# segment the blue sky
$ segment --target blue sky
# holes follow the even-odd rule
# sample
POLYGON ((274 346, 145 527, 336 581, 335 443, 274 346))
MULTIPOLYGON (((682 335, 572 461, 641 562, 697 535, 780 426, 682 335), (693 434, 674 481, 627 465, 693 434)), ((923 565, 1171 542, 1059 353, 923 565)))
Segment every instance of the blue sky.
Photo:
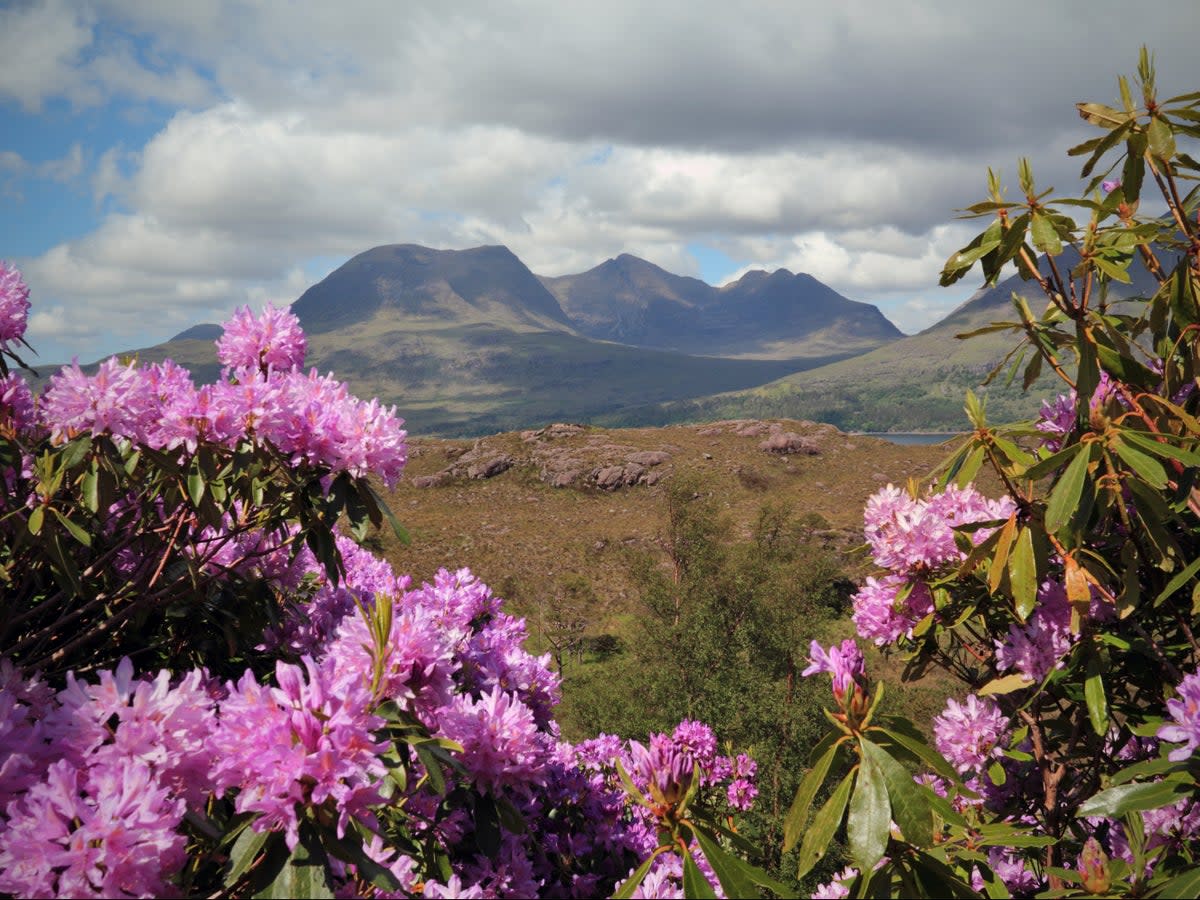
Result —
POLYGON ((162 2, 155 0, 23 0, 0 5, 0 256, 20 264, 32 288, 31 339, 45 362, 92 358, 161 341, 199 321, 219 321, 238 305, 286 304, 350 256, 381 243, 410 242, 451 249, 503 242, 539 274, 578 273, 624 251, 719 285, 751 268, 805 270, 853 299, 872 302, 910 333, 936 321, 978 286, 935 287, 941 263, 971 235, 952 210, 980 198, 988 165, 1012 176, 1018 156, 1029 155, 1043 183, 1072 188, 1076 164, 1063 151, 1090 135, 1073 114, 1074 101, 1115 99, 1115 75, 1132 70, 1141 42, 1157 52, 1164 90, 1200 88, 1194 41, 1200 22, 1194 1, 1172 0, 1141 21, 1111 0, 1010 3, 1002 14, 947 0, 817 3, 571 3, 530 0, 515 4, 294 0, 162 2))

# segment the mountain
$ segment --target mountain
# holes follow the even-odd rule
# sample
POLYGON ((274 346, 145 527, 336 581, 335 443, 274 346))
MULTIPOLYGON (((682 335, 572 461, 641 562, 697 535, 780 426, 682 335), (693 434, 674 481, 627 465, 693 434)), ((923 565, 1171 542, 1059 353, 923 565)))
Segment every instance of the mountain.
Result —
MULTIPOLYGON (((1010 331, 993 332, 961 341, 957 336, 1001 321, 1013 321, 1017 317, 1011 301, 1012 293, 1025 297, 1035 316, 1045 309, 1046 301, 1037 284, 1014 275, 993 287, 982 289, 929 329, 852 358, 789 375, 772 383, 737 392, 643 407, 599 418, 606 425, 648 425, 743 416, 783 416, 827 422, 843 429, 873 431, 958 430, 964 427, 963 399, 967 388, 987 397, 990 421, 1003 422, 1035 417, 1042 398, 1060 393, 1065 388, 1055 377, 1044 375, 1025 393, 1019 376, 1006 386, 1001 376, 985 389, 979 385, 1021 338, 1010 331)), ((1135 265, 1130 286, 1111 282, 1108 297, 1120 304, 1123 298, 1152 296, 1157 286, 1152 277, 1135 265)), ((1072 266, 1076 260, 1059 256, 1059 267, 1072 266)))
POLYGON ((903 336, 874 306, 849 300, 809 275, 780 269, 770 274, 757 270, 719 289, 696 279, 675 275, 637 257, 623 254, 581 274, 540 279, 556 298, 574 327, 586 337, 700 355, 766 359, 787 359, 856 355, 903 336))
POLYGON ((303 293, 291 307, 308 333, 320 333, 369 320, 382 312, 417 325, 439 325, 484 323, 517 331, 571 331, 571 325, 554 297, 506 246, 487 246, 459 251, 434 249, 408 244, 381 246, 359 254, 303 293))
MULTIPOLYGON (((848 300, 806 274, 752 272, 720 290, 625 254, 577 276, 539 279, 507 247, 491 246, 455 251, 403 244, 380 246, 357 255, 304 292, 292 305, 308 337, 308 364, 345 380, 356 394, 396 405, 415 434, 462 436, 533 427, 553 421, 581 421, 751 388, 860 353, 900 334, 874 307, 848 300)), ((146 363, 170 357, 189 367, 199 381, 211 381, 220 374, 213 343, 219 326, 195 325, 163 344, 135 352, 146 363)))

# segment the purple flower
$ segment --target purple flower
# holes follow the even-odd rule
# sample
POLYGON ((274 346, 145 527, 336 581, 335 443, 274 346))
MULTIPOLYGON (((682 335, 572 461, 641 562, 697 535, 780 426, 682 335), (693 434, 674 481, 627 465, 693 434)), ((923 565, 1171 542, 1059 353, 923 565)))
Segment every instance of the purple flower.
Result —
POLYGON ((64 759, 49 768, 46 778, 8 808, 10 816, 0 847, 0 892, 26 896, 124 897, 131 896, 162 896, 174 892, 169 880, 186 862, 186 839, 176 831, 184 812, 184 801, 172 799, 141 760, 124 758, 107 765, 83 769, 64 759))
POLYGON ((952 698, 948 699, 945 711, 934 719, 935 747, 961 773, 983 770, 989 759, 1001 757, 1004 743, 1009 734, 1007 720, 993 700, 970 694, 962 704, 952 698))
POLYGON ((629 775, 649 786, 654 799, 669 806, 676 806, 682 801, 694 779, 695 761, 692 754, 663 734, 651 734, 648 747, 636 741, 630 741, 630 759, 633 768, 629 775))
POLYGON ((363 684, 346 684, 333 691, 330 666, 318 667, 309 656, 303 659, 304 668, 276 662, 277 689, 260 685, 249 670, 237 684, 228 684, 229 697, 221 704, 220 723, 211 740, 216 759, 212 775, 219 791, 237 786, 236 811, 260 813, 252 825, 258 831, 283 829, 290 849, 298 843, 298 806, 320 806, 331 800, 338 814, 338 836, 342 836, 351 817, 371 824, 375 823, 369 807, 382 801, 377 782, 387 772, 379 757, 386 746, 375 741, 373 733, 385 723, 367 710, 372 698, 363 684))
POLYGON ((1173 743, 1183 742, 1183 746, 1176 748, 1169 753, 1168 759, 1178 762, 1189 759, 1200 744, 1200 673, 1193 673, 1184 677, 1177 689, 1179 696, 1167 701, 1167 709, 1174 721, 1159 728, 1157 735, 1162 740, 1173 743))
POLYGON ((1101 185, 1103 191, 1107 194, 1109 194, 1123 186, 1121 180, 1117 179, 1112 179, 1110 180, 1104 180, 1101 185))
POLYGON ((268 302, 260 316, 255 317, 247 306, 242 308, 223 324, 225 334, 216 342, 218 357, 222 364, 236 370, 285 371, 296 369, 303 365, 306 349, 306 341, 297 317, 286 309, 277 309, 268 302))
POLYGON ((841 703, 857 685, 865 693, 867 687, 864 659, 854 640, 846 638, 840 646, 832 645, 827 653, 815 639, 810 644, 810 665, 800 674, 805 677, 823 672, 831 673, 834 695, 841 703))
POLYGON ((32 392, 23 377, 18 372, 12 372, 8 375, 0 378, 0 434, 18 435, 29 431, 37 423, 32 392))
POLYGON ((1039 606, 1024 626, 1010 625, 1007 642, 996 641, 996 658, 998 671, 1015 669, 1031 681, 1040 681, 1053 669, 1063 667, 1063 658, 1077 640, 1070 629, 1070 609, 1063 586, 1056 581, 1048 580, 1042 584, 1038 592, 1039 606))
POLYGON ((461 744, 464 749, 462 760, 476 786, 483 791, 498 793, 505 787, 512 787, 525 794, 545 780, 544 764, 552 746, 552 739, 538 730, 531 710, 517 698, 496 686, 490 693, 475 701, 468 697, 456 696, 440 716, 440 734, 461 744))
POLYGON ((903 576, 888 575, 879 580, 868 576, 864 585, 852 598, 853 608, 852 617, 860 637, 870 640, 879 646, 891 643, 903 636, 911 636, 912 629, 920 620, 934 611, 933 598, 928 586, 921 580, 912 584, 905 601, 898 601, 901 590, 910 584, 903 576))
POLYGON ((20 340, 26 331, 29 306, 29 288, 23 279, 19 270, 4 261, 0 261, 0 350, 7 349, 8 343, 20 340))

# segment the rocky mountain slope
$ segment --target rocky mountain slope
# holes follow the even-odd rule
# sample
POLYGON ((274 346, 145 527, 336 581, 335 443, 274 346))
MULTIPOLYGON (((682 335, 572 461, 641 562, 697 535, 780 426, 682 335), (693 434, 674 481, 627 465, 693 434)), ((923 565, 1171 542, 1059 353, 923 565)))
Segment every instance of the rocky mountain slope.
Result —
POLYGON ((779 359, 861 353, 903 336, 874 306, 849 300, 809 275, 780 269, 772 273, 756 270, 719 289, 696 279, 677 276, 637 257, 623 254, 581 274, 540 279, 557 299, 574 327, 585 336, 633 345, 702 355, 768 359, 779 359))

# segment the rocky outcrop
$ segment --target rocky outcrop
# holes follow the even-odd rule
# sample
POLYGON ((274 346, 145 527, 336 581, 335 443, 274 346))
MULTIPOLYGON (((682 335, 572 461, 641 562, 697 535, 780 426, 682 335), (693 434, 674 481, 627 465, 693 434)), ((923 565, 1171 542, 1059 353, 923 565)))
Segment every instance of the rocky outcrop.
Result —
POLYGON ((781 455, 801 454, 806 455, 817 455, 819 450, 813 441, 794 432, 787 432, 782 431, 772 434, 759 444, 759 449, 765 452, 781 455))

